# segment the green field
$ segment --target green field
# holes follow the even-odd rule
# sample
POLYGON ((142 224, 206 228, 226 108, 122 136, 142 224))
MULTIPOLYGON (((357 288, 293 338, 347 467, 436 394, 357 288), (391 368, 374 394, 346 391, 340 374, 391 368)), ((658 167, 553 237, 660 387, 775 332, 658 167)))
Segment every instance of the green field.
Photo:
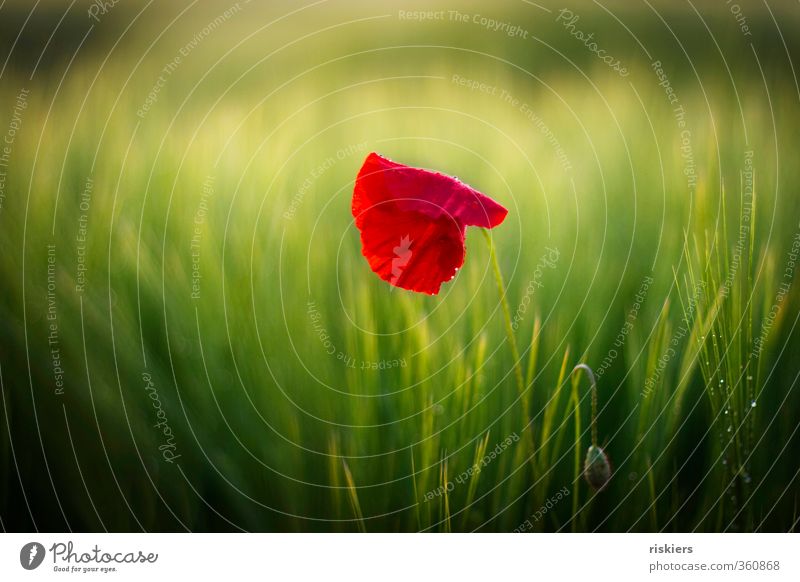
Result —
POLYGON ((721 2, 713 8, 671 3, 573 3, 573 23, 550 2, 370 3, 202 3, 120 3, 95 19, 64 1, 31 11, 27 3, 0 4, 0 87, 0 249, 0 373, 2 377, 0 517, 5 530, 174 531, 791 531, 800 519, 798 269, 800 257, 800 94, 796 74, 800 6, 742 3, 744 21, 721 2), (369 271, 349 209, 355 175, 370 151, 457 176, 510 209, 504 224, 490 231, 503 279, 519 361, 509 340, 488 245, 479 229, 469 228, 465 266, 437 297, 392 288, 369 271), (594 493, 581 474, 592 430, 590 382, 572 369, 583 362, 597 375, 597 439, 612 460, 613 476, 605 489, 594 493), (597 55, 600 49, 624 66, 624 75, 597 55), (421 21, 415 10, 439 11, 421 21))

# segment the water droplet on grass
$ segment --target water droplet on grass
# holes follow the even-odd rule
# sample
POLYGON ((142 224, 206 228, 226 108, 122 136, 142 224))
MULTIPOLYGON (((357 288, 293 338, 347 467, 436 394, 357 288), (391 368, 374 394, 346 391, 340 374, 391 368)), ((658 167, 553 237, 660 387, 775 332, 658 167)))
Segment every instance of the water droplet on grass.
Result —
POLYGON ((752 400, 750 404, 751 408, 755 408, 757 404, 755 399, 753 400, 752 400))

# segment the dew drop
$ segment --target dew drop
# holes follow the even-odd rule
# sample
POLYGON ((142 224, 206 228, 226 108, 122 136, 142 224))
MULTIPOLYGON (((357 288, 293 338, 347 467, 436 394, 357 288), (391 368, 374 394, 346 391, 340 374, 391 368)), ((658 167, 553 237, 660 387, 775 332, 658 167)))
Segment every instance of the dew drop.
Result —
POLYGON ((757 404, 755 399, 753 400, 752 400, 750 404, 751 408, 755 408, 757 404))

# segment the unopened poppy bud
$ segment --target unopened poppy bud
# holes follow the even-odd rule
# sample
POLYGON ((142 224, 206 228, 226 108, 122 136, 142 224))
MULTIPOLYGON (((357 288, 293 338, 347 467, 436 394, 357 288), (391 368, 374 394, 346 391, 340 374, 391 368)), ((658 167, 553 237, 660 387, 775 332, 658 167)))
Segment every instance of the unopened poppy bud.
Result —
POLYGON ((604 450, 598 446, 593 445, 588 448, 584 466, 584 475, 589 485, 597 491, 602 490, 611 479, 612 471, 610 462, 608 457, 604 450))

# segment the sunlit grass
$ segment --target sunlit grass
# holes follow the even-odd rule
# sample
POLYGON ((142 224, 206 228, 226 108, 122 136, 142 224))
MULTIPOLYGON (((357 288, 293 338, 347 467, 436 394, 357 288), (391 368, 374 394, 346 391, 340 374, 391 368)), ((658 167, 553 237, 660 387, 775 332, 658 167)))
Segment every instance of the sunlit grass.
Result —
MULTIPOLYGON (((796 291, 787 295, 757 350, 796 228, 767 169, 772 139, 755 95, 744 103, 755 159, 758 212, 747 210, 740 174, 745 143, 733 134, 718 153, 706 117, 695 119, 694 150, 702 184, 688 194, 672 115, 654 82, 634 94, 600 76, 603 99, 566 75, 555 79, 558 98, 530 79, 497 72, 496 64, 455 61, 451 68, 509 89, 557 130, 574 168, 566 174, 549 142, 516 108, 454 84, 441 60, 388 74, 368 54, 359 79, 341 87, 341 65, 290 85, 268 100, 236 87, 212 109, 219 92, 206 86, 184 106, 168 93, 143 121, 133 114, 141 100, 137 91, 124 91, 116 103, 121 78, 107 71, 81 109, 88 73, 71 76, 54 105, 34 96, 13 154, 15 166, 1 218, 4 405, 15 433, 36 444, 42 431, 50 469, 63 490, 63 511, 77 529, 206 529, 405 531, 515 530, 565 487, 571 494, 531 524, 534 531, 789 529, 793 524, 796 430, 792 326, 798 305, 796 291), (372 274, 362 257, 349 209, 353 180, 365 154, 374 149, 400 161, 456 174, 512 210, 505 224, 491 232, 513 317, 534 277, 540 277, 516 329, 507 330, 487 246, 479 232, 468 233, 466 266, 437 298, 391 289, 372 274), (581 361, 598 371, 597 444, 608 452, 615 471, 606 489, 594 493, 583 479, 584 458, 591 439, 590 395, 569 373, 581 361), (54 396, 47 335, 46 244, 56 244, 58 330, 67 383, 64 396, 54 396), (175 436, 179 464, 165 463, 158 449, 163 440, 141 378, 150 373, 175 436), (88 220, 87 289, 76 293, 80 196, 89 177, 93 183, 88 220), (734 270, 732 261, 745 211, 751 223, 734 270), (534 275, 546 248, 559 249, 559 261, 534 275), (65 417, 75 444, 75 457, 64 446, 65 417), (645 276, 653 281, 631 318, 645 276), (193 282, 193 251, 198 251, 201 280, 193 282), (520 358, 510 347, 506 331, 514 332, 520 358), (31 424, 32 391, 38 422, 31 424)), ((701 96, 684 89, 684 104, 700 111, 701 96)), ((733 118, 733 105, 721 103, 716 117, 733 118)), ((781 151, 796 152, 797 136, 789 136, 781 151)), ((14 465, 4 436, 3 467, 14 465)), ((45 481, 31 490, 47 497, 45 481)))

